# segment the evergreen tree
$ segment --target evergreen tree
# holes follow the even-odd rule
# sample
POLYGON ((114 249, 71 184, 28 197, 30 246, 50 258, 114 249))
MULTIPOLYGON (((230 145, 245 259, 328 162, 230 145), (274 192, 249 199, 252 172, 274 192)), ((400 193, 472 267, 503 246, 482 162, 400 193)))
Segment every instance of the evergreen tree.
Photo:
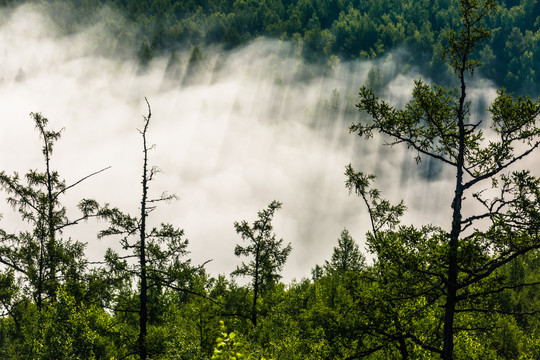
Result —
POLYGON ((338 240, 338 246, 334 248, 330 262, 326 261, 325 266, 326 271, 330 273, 336 273, 341 274, 349 271, 356 272, 362 270, 365 266, 365 258, 360 251, 358 246, 349 233, 347 229, 344 229, 341 234, 340 238, 338 240))
POLYGON ((283 239, 276 240, 276 234, 271 232, 273 231, 272 221, 275 211, 281 208, 281 203, 273 200, 266 209, 258 212, 258 218, 251 227, 246 221, 233 223, 237 233, 241 235, 242 239, 250 243, 246 246, 236 245, 235 250, 235 256, 246 256, 251 259, 247 264, 243 262, 232 274, 234 276, 248 276, 251 280, 253 291, 253 299, 251 311, 251 321, 255 327, 257 324, 257 301, 264 291, 271 289, 281 277, 278 273, 281 271, 292 248, 290 244, 283 248, 283 239))
POLYGON ((183 230, 178 229, 169 224, 163 224, 158 228, 149 228, 147 224, 148 215, 155 207, 155 203, 175 199, 174 195, 163 194, 157 198, 149 198, 149 185, 158 171, 155 167, 149 167, 148 160, 148 153, 152 147, 147 144, 147 133, 151 117, 151 108, 147 100, 148 110, 148 115, 144 117, 144 129, 140 131, 143 141, 142 187, 139 217, 133 217, 115 208, 108 207, 101 209, 99 215, 107 219, 110 223, 110 227, 100 232, 99 236, 122 235, 120 242, 124 250, 130 250, 132 253, 125 256, 121 256, 110 248, 107 252, 106 260, 112 272, 118 272, 121 276, 134 277, 138 280, 139 291, 136 309, 117 309, 120 311, 137 312, 139 317, 138 352, 140 359, 147 359, 149 355, 147 339, 148 331, 150 296, 151 289, 159 289, 165 286, 180 290, 191 271, 189 261, 181 261, 182 257, 187 254, 187 240, 183 240, 183 230), (126 262, 130 258, 134 258, 138 261, 134 264, 126 262))
POLYGON ((104 169, 87 176, 69 185, 61 179, 59 173, 53 170, 51 161, 55 142, 61 138, 61 132, 47 129, 48 120, 39 113, 30 114, 42 139, 42 151, 45 169, 43 171, 31 170, 25 176, 23 181, 18 174, 8 175, 4 171, 0 172, 0 186, 9 196, 6 201, 20 214, 22 220, 30 224, 30 229, 16 234, 10 234, 4 231, 0 231, 0 263, 18 275, 24 293, 32 297, 40 311, 46 300, 54 301, 59 286, 64 284, 67 290, 79 295, 79 288, 84 287, 83 280, 86 261, 84 254, 84 244, 77 241, 62 239, 63 230, 97 215, 99 207, 96 201, 88 199, 81 200, 78 205, 81 214, 75 218, 68 218, 67 210, 59 200, 67 192, 86 179, 106 169, 104 169))
MULTIPOLYGON (((540 102, 525 98, 516 98, 502 90, 490 107, 491 121, 490 128, 470 121, 467 94, 467 80, 481 64, 475 57, 479 45, 491 35, 484 25, 486 17, 494 13, 497 4, 492 0, 462 0, 460 4, 462 12, 460 30, 447 33, 448 44, 443 51, 443 55, 459 81, 460 87, 456 94, 434 85, 430 86, 421 81, 415 83, 412 101, 403 109, 397 109, 378 99, 372 89, 361 87, 359 109, 366 112, 370 119, 352 126, 350 130, 368 138, 376 131, 392 138, 391 144, 404 144, 417 153, 417 162, 424 156, 431 157, 452 168, 456 175, 449 232, 429 225, 419 230, 409 227, 401 227, 396 231, 379 231, 375 226, 368 240, 371 251, 376 252, 381 268, 383 281, 391 281, 402 293, 401 298, 422 298, 436 309, 445 309, 441 313, 434 311, 443 325, 441 331, 429 334, 424 332, 422 338, 410 332, 406 337, 425 349, 439 354, 445 360, 453 359, 464 348, 455 349, 456 339, 466 339, 468 313, 497 311, 480 308, 485 305, 480 299, 504 287, 503 279, 496 276, 496 270, 514 259, 540 247, 538 236, 540 221, 540 181, 527 170, 517 170, 519 162, 540 146, 540 128, 538 124, 540 102), (465 202, 475 201, 484 209, 473 215, 464 215, 465 202)), ((369 201, 364 197, 373 222, 384 221, 396 211, 369 201)), ((367 194, 369 187, 365 175, 349 170, 349 185, 360 195, 367 194)), ((399 298, 395 292, 387 299, 399 298)))

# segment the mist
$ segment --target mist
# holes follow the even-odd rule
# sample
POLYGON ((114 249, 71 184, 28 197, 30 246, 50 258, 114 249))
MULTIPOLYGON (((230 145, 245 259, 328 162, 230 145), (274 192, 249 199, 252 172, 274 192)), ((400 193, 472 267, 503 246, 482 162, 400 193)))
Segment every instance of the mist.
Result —
MULTIPOLYGON (((418 166, 414 154, 401 147, 385 147, 381 137, 366 141, 348 133, 348 127, 360 117, 354 106, 360 86, 367 81, 369 69, 380 67, 386 79, 378 94, 397 106, 409 100, 414 83, 421 75, 419 69, 400 73, 399 52, 378 61, 361 61, 310 68, 309 74, 295 55, 295 44, 276 40, 259 39, 233 51, 224 52, 216 48, 201 48, 204 58, 195 76, 186 77, 192 47, 177 49, 178 62, 171 65, 170 56, 157 57, 143 70, 135 60, 126 62, 127 47, 119 45, 115 57, 96 45, 96 38, 104 36, 99 24, 76 34, 60 34, 49 19, 36 8, 26 5, 2 16, 5 20, 0 27, 0 117, 2 124, 0 138, 1 170, 23 174, 30 169, 43 169, 39 137, 29 116, 30 112, 40 112, 49 120, 51 129, 65 129, 55 148, 52 165, 69 184, 95 171, 110 166, 109 170, 88 179, 63 199, 72 215, 77 200, 89 198, 118 207, 132 214, 137 214, 142 166, 142 140, 138 131, 147 112, 145 96, 153 110, 147 140, 156 147, 149 153, 150 164, 162 170, 149 187, 155 197, 165 191, 177 195, 180 200, 160 205, 149 217, 150 224, 169 222, 184 230, 189 243, 190 257, 195 265, 211 260, 205 267, 212 275, 229 274, 242 261, 234 256, 234 246, 242 240, 234 231, 233 222, 244 220, 251 221, 273 200, 281 201, 284 207, 275 214, 274 227, 277 236, 292 244, 293 249, 282 274, 285 282, 310 276, 310 269, 330 258, 342 229, 347 228, 363 250, 369 223, 362 201, 345 188, 344 167, 350 163, 358 170, 378 175, 376 186, 393 202, 404 200, 408 208, 402 222, 419 225, 431 223, 448 228, 454 177, 450 169, 425 160, 418 166)), ((97 240, 95 234, 107 224, 90 221, 64 234, 87 243, 87 254, 92 261, 100 260, 106 247, 118 247, 117 238, 97 240)), ((0 226, 7 231, 19 231, 23 225, 6 203, 2 193, 0 226)), ((472 102, 488 104, 497 95, 486 81, 471 87, 472 102)), ((488 115, 481 109, 472 109, 481 117, 488 115)))

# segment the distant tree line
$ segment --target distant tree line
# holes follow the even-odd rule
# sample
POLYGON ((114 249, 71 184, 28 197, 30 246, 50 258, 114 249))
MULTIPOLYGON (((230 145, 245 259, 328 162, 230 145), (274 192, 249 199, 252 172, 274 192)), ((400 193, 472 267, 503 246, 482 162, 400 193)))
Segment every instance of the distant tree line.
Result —
MULTIPOLYGON (((402 60, 404 68, 419 67, 422 73, 439 82, 447 82, 452 79, 451 70, 444 62, 439 62, 446 33, 457 25, 460 13, 458 0, 417 1, 385 0, 226 0, 185 1, 163 0, 100 0, 74 1, 50 1, 56 7, 52 18, 69 32, 96 20, 91 16, 105 4, 119 11, 129 21, 129 29, 122 24, 114 24, 114 18, 107 18, 106 22, 113 31, 105 41, 125 41, 138 48, 140 61, 144 63, 154 56, 170 52, 184 46, 218 44, 228 50, 261 36, 265 36, 292 41, 298 46, 300 56, 309 63, 323 64, 341 59, 371 59, 383 56, 396 49, 403 48, 408 51, 402 60), (65 11, 57 11, 60 5, 65 11)), ((538 93, 536 86, 540 81, 540 4, 537 0, 508 0, 501 3, 496 14, 489 19, 487 25, 494 30, 491 38, 476 50, 485 66, 478 71, 499 86, 518 93, 538 93)), ((0 6, 14 6, 24 2, 15 0, 0 0, 0 6)), ((31 1, 47 5, 48 0, 31 1)))

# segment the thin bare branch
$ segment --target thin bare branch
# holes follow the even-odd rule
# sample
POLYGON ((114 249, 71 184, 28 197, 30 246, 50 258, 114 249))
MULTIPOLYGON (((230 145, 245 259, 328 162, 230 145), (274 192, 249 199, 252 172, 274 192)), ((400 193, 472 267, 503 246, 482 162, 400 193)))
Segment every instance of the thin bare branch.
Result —
POLYGON ((84 177, 72 184, 64 188, 60 191, 55 194, 54 199, 57 199, 59 196, 60 195, 66 192, 67 190, 72 188, 89 178, 94 176, 111 168, 111 166, 109 166, 107 167, 102 169, 88 175, 84 177))

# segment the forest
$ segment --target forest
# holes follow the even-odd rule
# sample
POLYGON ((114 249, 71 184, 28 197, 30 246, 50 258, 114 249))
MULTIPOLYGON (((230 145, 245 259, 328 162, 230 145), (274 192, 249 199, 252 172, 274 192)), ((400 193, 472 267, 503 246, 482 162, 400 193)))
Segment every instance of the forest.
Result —
MULTIPOLYGON (((79 196, 78 189, 108 171, 108 166, 73 180, 55 170, 56 149, 70 134, 53 127, 46 114, 33 111, 30 115, 40 147, 40 167, 21 174, 0 169, 1 198, 18 218, 17 232, 8 231, 0 218, 0 359, 371 359, 540 359, 540 177, 535 166, 540 144, 540 100, 529 97, 537 95, 540 4, 531 0, 498 3, 494 0, 426 1, 265 0, 177 1, 57 1, 74 16, 65 16, 55 7, 54 22, 66 33, 74 33, 87 24, 104 3, 120 12, 134 27, 110 20, 109 37, 100 44, 105 49, 123 44, 132 50, 142 74, 158 56, 175 60, 176 50, 190 48, 187 76, 193 74, 206 46, 218 46, 229 52, 258 37, 273 37, 296 44, 294 56, 305 66, 304 80, 312 71, 355 59, 380 59, 403 47, 403 72, 415 68, 434 82, 415 79, 409 101, 401 107, 377 95, 386 80, 381 72, 371 70, 354 101, 358 116, 353 124, 344 124, 356 142, 371 142, 393 153, 407 150, 417 164, 431 160, 452 171, 446 228, 426 222, 410 224, 403 222, 408 204, 388 200, 377 176, 343 163, 343 189, 360 203, 368 224, 364 239, 354 239, 347 229, 337 234, 332 252, 303 279, 282 282, 283 270, 293 249, 292 239, 282 238, 273 221, 284 205, 277 198, 248 218, 239 217, 232 225, 238 240, 234 250, 238 265, 231 274, 214 274, 190 259, 188 236, 179 225, 152 219, 176 197, 176 189, 154 195, 162 171, 153 165, 153 131, 156 110, 151 98, 144 98, 145 111, 138 125, 139 191, 135 196, 139 209, 133 214, 109 203, 79 196), (102 225, 95 239, 110 239, 115 243, 98 262, 87 258, 86 243, 66 234, 94 220, 102 225), (499 89, 487 109, 489 119, 475 119, 470 84, 478 77, 489 78, 499 89), (79 197, 75 213, 61 201, 68 193, 79 197)), ((2 0, 3 9, 16 8, 18 1, 2 0)), ((198 79, 183 77, 183 86, 198 79)), ((217 219, 206 219, 207 226, 217 219)))
MULTIPOLYGON (((216 0, 194 1, 107 0, 65 1, 50 1, 65 7, 64 12, 55 8, 53 16, 66 32, 73 32, 93 21, 93 15, 105 4, 122 13, 132 24, 136 24, 136 30, 129 29, 123 24, 109 24, 113 29, 106 40, 128 42, 139 49, 138 54, 141 63, 147 63, 155 56, 170 52, 187 45, 196 46, 215 44, 230 49, 262 36, 292 41, 298 45, 298 57, 308 63, 331 64, 345 60, 379 58, 398 48, 406 48, 408 52, 404 59, 404 71, 411 67, 418 67, 422 73, 440 83, 452 82, 452 72, 439 61, 447 32, 459 24, 460 11, 458 0, 417 1, 377 0, 297 0, 216 0)), ((486 26, 493 30, 489 39, 475 49, 476 55, 485 65, 478 72, 495 83, 497 87, 503 87, 515 93, 537 95, 537 85, 540 81, 540 65, 536 60, 540 55, 540 5, 536 0, 502 1, 496 14, 486 19, 486 26)), ((1 0, 0 6, 11 7, 27 1, 1 0)))

